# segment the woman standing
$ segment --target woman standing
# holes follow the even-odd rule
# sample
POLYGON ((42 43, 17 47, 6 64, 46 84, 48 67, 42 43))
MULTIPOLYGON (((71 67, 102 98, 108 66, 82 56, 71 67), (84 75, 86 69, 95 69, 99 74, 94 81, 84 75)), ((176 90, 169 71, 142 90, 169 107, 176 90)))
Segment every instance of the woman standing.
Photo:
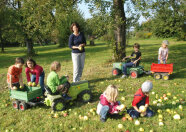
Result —
POLYGON ((74 24, 73 22, 70 28, 73 33, 73 34, 70 35, 69 40, 69 46, 72 50, 72 54, 73 70, 73 82, 75 82, 80 81, 82 74, 84 66, 85 58, 85 50, 84 48, 86 44, 86 40, 83 33, 81 31, 80 33, 80 28, 79 24, 75 22, 74 24))

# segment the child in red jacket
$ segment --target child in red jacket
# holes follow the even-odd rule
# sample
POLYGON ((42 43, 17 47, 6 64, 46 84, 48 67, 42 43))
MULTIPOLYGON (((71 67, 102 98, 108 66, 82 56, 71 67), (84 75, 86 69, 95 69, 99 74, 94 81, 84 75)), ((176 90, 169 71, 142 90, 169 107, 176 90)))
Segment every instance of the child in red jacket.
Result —
POLYGON ((134 98, 132 104, 133 108, 128 110, 127 111, 128 114, 133 118, 137 118, 141 115, 140 114, 144 116, 149 117, 153 116, 153 111, 149 109, 149 93, 153 87, 153 85, 151 81, 146 81, 141 85, 143 86, 139 89, 137 91, 134 96, 134 98), (145 106, 146 110, 145 112, 140 111, 139 108, 141 106, 143 106, 141 105, 145 106))
POLYGON ((100 102, 98 103, 97 110, 97 114, 101 115, 100 116, 100 120, 103 122, 107 121, 106 120, 106 117, 108 113, 111 114, 115 114, 116 112, 116 114, 120 111, 120 107, 118 107, 120 104, 120 102, 116 101, 116 99, 118 95, 118 88, 117 90, 116 86, 112 85, 109 85, 106 90, 105 90, 103 94, 101 94, 100 98, 100 102))

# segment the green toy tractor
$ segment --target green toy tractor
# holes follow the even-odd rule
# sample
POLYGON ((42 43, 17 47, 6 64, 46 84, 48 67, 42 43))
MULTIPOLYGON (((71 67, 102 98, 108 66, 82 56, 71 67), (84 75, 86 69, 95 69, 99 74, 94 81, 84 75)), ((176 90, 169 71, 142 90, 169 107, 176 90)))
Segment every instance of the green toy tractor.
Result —
MULTIPOLYGON (((88 81, 81 81, 73 83, 70 84, 66 78, 67 77, 63 77, 59 80, 61 80, 61 84, 65 85, 64 86, 69 88, 68 95, 73 98, 69 101, 77 99, 82 102, 86 103, 90 101, 91 101, 92 97, 92 94, 90 90, 88 81)), ((46 91, 46 97, 44 102, 47 106, 51 106, 54 111, 60 111, 64 110, 67 102, 69 102, 64 99, 62 95, 58 94, 56 95, 52 94, 52 93, 49 87, 45 87, 46 91)))
MULTIPOLYGON (((143 66, 134 66, 132 67, 128 67, 127 70, 127 74, 130 75, 131 78, 136 78, 140 75, 144 73, 144 71, 143 66)), ((123 65, 127 62, 116 62, 114 63, 113 64, 112 75, 115 76, 120 75, 122 73, 123 67, 123 65)))

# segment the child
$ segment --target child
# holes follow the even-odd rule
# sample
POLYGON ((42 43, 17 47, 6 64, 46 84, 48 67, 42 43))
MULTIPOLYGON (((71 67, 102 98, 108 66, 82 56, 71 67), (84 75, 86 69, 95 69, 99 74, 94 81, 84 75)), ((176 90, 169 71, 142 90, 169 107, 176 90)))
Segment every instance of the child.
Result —
POLYGON ((162 45, 159 49, 158 58, 158 64, 166 64, 167 63, 168 55, 168 46, 169 42, 166 40, 165 39, 162 43, 162 45))
POLYGON ((42 89, 43 95, 45 91, 44 86, 44 79, 45 75, 44 71, 42 67, 36 64, 36 62, 32 59, 28 59, 26 63, 26 67, 25 69, 27 80, 28 82, 32 81, 30 82, 35 82, 37 86, 38 82, 39 82, 42 89), (30 73, 32 74, 31 79, 30 78, 30 73))
POLYGON ((121 78, 123 78, 127 77, 127 67, 132 67, 134 65, 138 66, 140 62, 141 56, 141 52, 139 51, 140 47, 141 46, 137 43, 136 42, 133 46, 134 50, 134 53, 133 51, 131 55, 124 58, 124 59, 132 57, 131 62, 125 63, 123 66, 123 72, 122 70, 123 74, 121 78))
MULTIPOLYGON (((51 64, 50 70, 51 72, 49 74, 47 78, 47 84, 48 86, 51 90, 53 94, 59 94, 60 91, 63 95, 63 96, 66 100, 70 100, 72 98, 67 95, 68 91, 68 89, 62 85, 61 84, 59 77, 57 73, 61 71, 61 64, 59 62, 55 61, 51 64)), ((68 81, 68 78, 67 79, 68 81)))
POLYGON ((150 110, 148 106, 149 106, 149 93, 153 87, 153 85, 151 81, 146 81, 141 85, 143 86, 139 89, 138 90, 135 94, 134 97, 132 104, 133 108, 128 110, 127 111, 128 114, 133 118, 138 118, 140 115, 141 114, 144 116, 149 117, 153 116, 153 111, 150 110), (139 109, 140 106, 143 106, 141 105, 145 106, 146 110, 145 112, 141 112, 139 109))
POLYGON ((101 115, 100 116, 100 120, 103 122, 107 121, 106 120, 107 114, 111 114, 118 113, 120 111, 119 107, 118 107, 120 103, 117 101, 116 100, 116 99, 118 95, 118 88, 117 90, 116 86, 112 85, 109 85, 106 90, 105 90, 103 94, 101 94, 100 98, 100 102, 98 103, 97 110, 97 114, 101 115))
POLYGON ((7 75, 7 79, 8 87, 11 89, 13 89, 14 85, 15 86, 18 88, 21 86, 19 85, 23 86, 22 73, 22 68, 24 64, 24 62, 23 58, 19 58, 19 57, 15 59, 15 64, 9 67, 7 75))

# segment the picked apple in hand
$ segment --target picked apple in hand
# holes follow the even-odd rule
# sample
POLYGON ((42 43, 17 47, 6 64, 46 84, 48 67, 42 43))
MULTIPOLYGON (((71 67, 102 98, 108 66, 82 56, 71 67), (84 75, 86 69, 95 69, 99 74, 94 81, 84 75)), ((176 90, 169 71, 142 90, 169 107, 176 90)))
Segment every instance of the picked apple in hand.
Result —
POLYGON ((28 86, 32 86, 32 82, 28 82, 28 86))
POLYGON ((142 106, 139 107, 139 111, 143 113, 146 111, 146 107, 142 105, 142 106))

